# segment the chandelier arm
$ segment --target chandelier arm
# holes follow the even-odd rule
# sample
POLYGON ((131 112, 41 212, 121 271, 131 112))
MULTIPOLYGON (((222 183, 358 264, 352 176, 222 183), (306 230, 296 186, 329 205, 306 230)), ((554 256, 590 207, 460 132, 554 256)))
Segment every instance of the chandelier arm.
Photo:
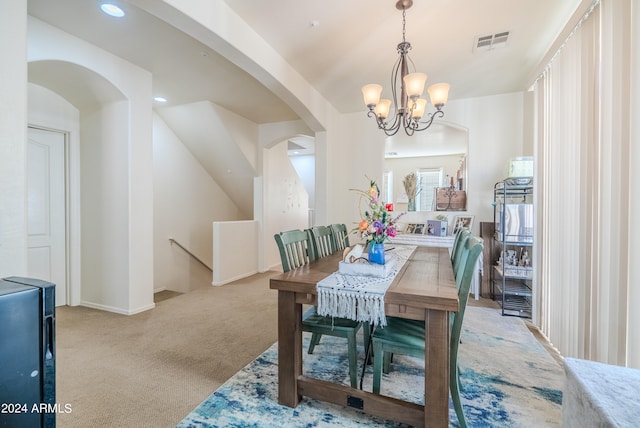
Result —
POLYGON ((392 95, 394 107, 394 114, 396 115, 401 111, 402 105, 398 103, 398 99, 397 92, 398 91, 397 84, 398 74, 401 73, 402 63, 402 56, 400 56, 394 65, 392 72, 391 79, 391 85, 392 95))
POLYGON ((370 108, 370 110, 366 115, 375 119, 377 124, 378 128, 384 131, 386 135, 390 136, 395 135, 398 131, 403 120, 399 120, 401 115, 395 115, 394 123, 389 127, 385 120, 377 116, 374 110, 370 108))
POLYGON ((425 130, 431 126, 433 122, 436 117, 443 117, 445 113, 441 110, 437 110, 437 111, 428 114, 428 119, 425 121, 416 121, 416 126, 415 130, 420 131, 421 131, 425 130), (424 126, 419 126, 422 125, 424 126))
POLYGON ((380 123, 378 124, 379 128, 383 129, 388 136, 395 135, 398 131, 403 123, 402 118, 403 114, 396 114, 393 122, 390 126, 385 122, 383 127, 380 127, 380 123))
POLYGON ((410 119, 411 120, 407 121, 403 127, 404 131, 405 131, 406 135, 411 136, 413 135, 416 129, 415 125, 415 121, 410 119))

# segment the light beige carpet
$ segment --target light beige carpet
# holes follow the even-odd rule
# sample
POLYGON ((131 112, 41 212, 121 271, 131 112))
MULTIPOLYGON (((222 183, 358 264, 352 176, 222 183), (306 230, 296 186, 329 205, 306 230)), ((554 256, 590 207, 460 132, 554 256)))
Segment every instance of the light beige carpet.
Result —
POLYGON ((130 317, 81 307, 61 307, 57 309, 57 403, 70 404, 72 412, 58 415, 57 427, 173 427, 213 391, 277 340, 277 292, 269 289, 269 278, 278 272, 267 272, 220 287, 205 287, 157 302, 155 309, 130 317))

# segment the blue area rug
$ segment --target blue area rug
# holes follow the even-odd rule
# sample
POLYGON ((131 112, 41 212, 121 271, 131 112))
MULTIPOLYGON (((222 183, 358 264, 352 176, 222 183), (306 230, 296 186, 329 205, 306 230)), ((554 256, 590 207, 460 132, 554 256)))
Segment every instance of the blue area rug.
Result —
MULTIPOLYGON (((501 317, 499 310, 469 306, 466 311, 458 358, 460 367, 462 401, 468 425, 472 427, 559 427, 561 420, 561 406, 564 372, 560 366, 537 341, 520 318, 501 317)), ((355 410, 306 398, 294 409, 279 405, 277 401, 277 343, 266 351, 225 383, 178 424, 178 428, 197 427, 397 427, 403 425, 364 414, 355 410)), ((423 404, 424 378, 424 362, 419 359, 396 355, 389 374, 382 377, 381 394, 423 404)), ((324 336, 312 355, 304 354, 304 373, 309 376, 349 385, 345 340, 324 336)), ((372 375, 370 365, 364 379, 364 390, 371 391, 372 375)), ((450 427, 459 427, 454 410, 450 405, 450 427)), ((310 336, 304 335, 305 350, 310 336)), ((360 348, 361 362, 364 358, 364 349, 360 348)))

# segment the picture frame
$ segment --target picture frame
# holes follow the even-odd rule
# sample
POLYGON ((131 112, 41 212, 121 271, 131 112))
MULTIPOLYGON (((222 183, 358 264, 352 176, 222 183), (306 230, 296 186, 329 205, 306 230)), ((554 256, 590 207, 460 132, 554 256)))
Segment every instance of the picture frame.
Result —
POLYGON ((416 234, 424 234, 425 228, 425 224, 423 223, 418 223, 420 224, 415 224, 415 227, 413 233, 416 234))
POLYGON ((448 232, 448 222, 440 220, 428 220, 426 230, 426 234, 432 236, 447 236, 448 232))
POLYGON ((413 234, 416 226, 416 224, 410 223, 407 226, 405 233, 409 234, 413 234))
POLYGON ((453 226, 453 235, 457 234, 459 228, 464 227, 468 228, 470 231, 472 228, 474 220, 474 216, 470 215, 459 215, 454 218, 453 226))
POLYGON ((434 224, 430 221, 427 224, 427 235, 435 235, 435 228, 434 224))

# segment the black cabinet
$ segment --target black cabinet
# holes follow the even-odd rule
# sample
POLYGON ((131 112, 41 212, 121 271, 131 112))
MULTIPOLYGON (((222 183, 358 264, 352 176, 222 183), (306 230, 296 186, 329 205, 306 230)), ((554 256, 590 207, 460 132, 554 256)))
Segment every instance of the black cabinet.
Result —
POLYGON ((54 428, 56 424, 55 369, 55 284, 28 278, 11 277, 0 279, 0 406, 0 427, 15 428, 54 428))

